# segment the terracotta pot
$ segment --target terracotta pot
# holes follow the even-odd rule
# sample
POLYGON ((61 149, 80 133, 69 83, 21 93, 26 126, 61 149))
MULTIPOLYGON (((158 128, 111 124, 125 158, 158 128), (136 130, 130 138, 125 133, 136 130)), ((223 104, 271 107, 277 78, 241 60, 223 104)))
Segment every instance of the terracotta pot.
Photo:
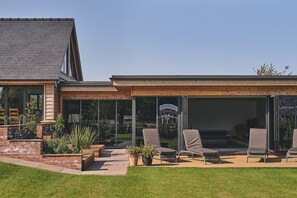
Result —
POLYGON ((131 155, 129 156, 130 162, 130 166, 137 166, 138 162, 139 155, 131 155))

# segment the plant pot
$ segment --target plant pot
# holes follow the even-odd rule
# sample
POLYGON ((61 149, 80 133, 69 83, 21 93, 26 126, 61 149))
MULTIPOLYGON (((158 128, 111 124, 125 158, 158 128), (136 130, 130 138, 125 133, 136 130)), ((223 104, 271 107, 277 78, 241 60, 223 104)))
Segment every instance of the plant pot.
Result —
POLYGON ((130 166, 137 166, 138 162, 139 155, 131 155, 129 156, 130 162, 130 166))
POLYGON ((151 166, 152 164, 153 159, 149 157, 148 158, 146 157, 142 157, 142 161, 144 166, 151 166))

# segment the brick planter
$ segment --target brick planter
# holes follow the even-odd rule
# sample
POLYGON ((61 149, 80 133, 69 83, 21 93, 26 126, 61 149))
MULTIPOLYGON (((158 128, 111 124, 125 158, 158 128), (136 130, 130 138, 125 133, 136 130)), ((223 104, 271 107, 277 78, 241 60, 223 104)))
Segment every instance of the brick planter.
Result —
POLYGON ((62 167, 72 169, 79 170, 83 170, 83 164, 82 166, 83 161, 82 158, 83 160, 82 154, 42 154, 41 157, 41 162, 48 164, 62 167))
POLYGON ((0 156, 5 156, 13 158, 23 159, 24 160, 43 163, 51 165, 59 166, 65 168, 73 169, 78 170, 83 170, 83 167, 87 168, 94 160, 94 155, 90 155, 83 158, 83 154, 42 154, 43 144, 43 139, 24 139, 8 140, 8 127, 0 127, 0 156))
POLYGON ((84 155, 87 155, 94 154, 95 157, 99 157, 102 152, 104 152, 105 146, 103 145, 92 145, 91 144, 90 149, 83 149, 83 151, 82 151, 84 155))
POLYGON ((86 170, 94 161, 94 154, 90 154, 92 155, 83 155, 83 161, 82 166, 83 164, 82 170, 86 170))

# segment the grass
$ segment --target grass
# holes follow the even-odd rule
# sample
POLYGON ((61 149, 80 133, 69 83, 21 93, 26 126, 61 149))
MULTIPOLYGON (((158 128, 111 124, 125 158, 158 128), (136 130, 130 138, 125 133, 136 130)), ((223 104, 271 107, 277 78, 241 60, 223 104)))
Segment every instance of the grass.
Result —
POLYGON ((132 139, 132 134, 117 134, 117 138, 118 140, 122 140, 131 141, 132 139))
POLYGON ((127 176, 83 176, 63 174, 2 163, 0 163, 0 185, 1 197, 102 197, 204 197, 297 197, 296 182, 297 184, 297 169, 258 168, 218 169, 187 168, 137 167, 129 168, 127 176))

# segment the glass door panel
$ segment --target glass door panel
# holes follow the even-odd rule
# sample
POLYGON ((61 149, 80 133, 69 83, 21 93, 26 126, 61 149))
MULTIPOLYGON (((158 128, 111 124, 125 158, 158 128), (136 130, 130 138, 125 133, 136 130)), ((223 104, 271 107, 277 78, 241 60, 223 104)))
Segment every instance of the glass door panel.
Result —
POLYGON ((166 147, 174 149, 178 149, 178 101, 178 97, 158 97, 158 128, 160 137, 161 145, 162 147, 166 147))
POLYGON ((295 127, 296 113, 296 97, 288 96, 280 96, 279 99, 279 147, 282 149, 287 149, 291 147, 292 145, 292 137, 293 131, 295 127))
POLYGON ((121 101, 117 101, 117 132, 116 136, 117 144, 124 146, 130 146, 132 143, 132 101, 130 100, 119 100, 121 101))

